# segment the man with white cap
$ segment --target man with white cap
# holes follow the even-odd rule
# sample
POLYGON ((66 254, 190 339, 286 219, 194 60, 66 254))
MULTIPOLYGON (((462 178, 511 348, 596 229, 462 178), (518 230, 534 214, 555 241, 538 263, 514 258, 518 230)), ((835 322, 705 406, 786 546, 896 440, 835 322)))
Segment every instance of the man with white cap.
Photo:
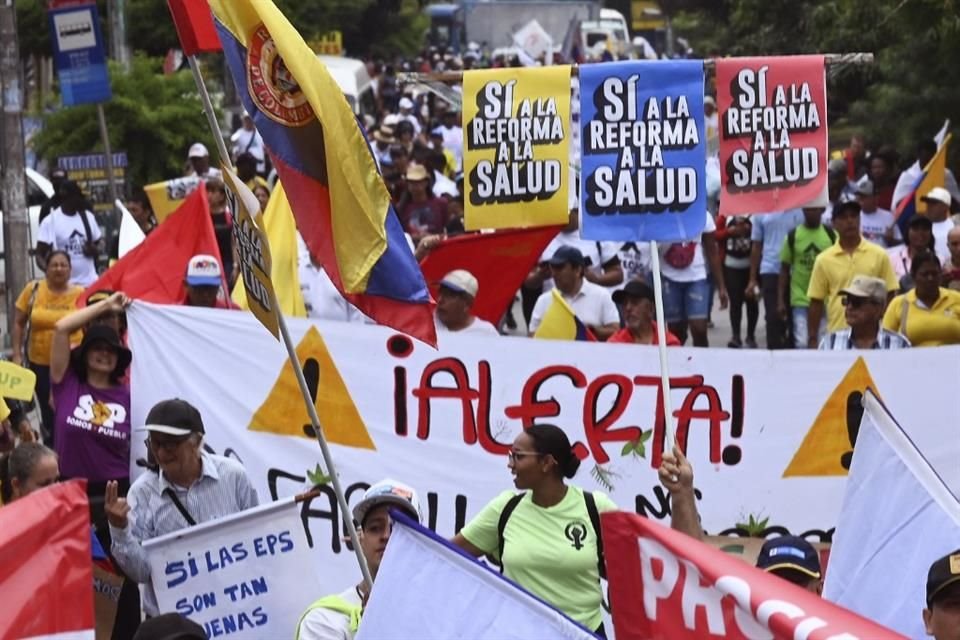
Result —
POLYGON ((187 306, 214 308, 234 308, 224 297, 219 295, 224 282, 222 269, 216 257, 205 254, 196 254, 189 260, 184 282, 186 294, 183 304, 187 306))
POLYGON ((949 233, 955 226, 953 219, 949 216, 952 196, 949 191, 943 187, 935 187, 923 196, 922 200, 926 203, 927 209, 925 215, 931 220, 934 239, 935 251, 938 257, 943 261, 949 258, 948 237, 949 233))
MULTIPOLYGON (((353 516, 358 526, 359 542, 372 576, 375 581, 392 528, 389 512, 391 508, 401 511, 418 522, 422 520, 420 502, 416 491, 409 486, 390 479, 385 479, 371 486, 364 494, 363 498, 353 509, 353 516)), ((294 640, 352 640, 358 628, 364 604, 369 595, 366 584, 362 581, 339 594, 323 597, 309 606, 299 621, 294 640)))
POLYGON ((414 129, 414 135, 418 137, 421 131, 421 126, 416 116, 413 112, 415 104, 409 97, 404 96, 399 100, 400 120, 410 122, 414 129))
POLYGON ((222 178, 222 172, 218 169, 214 168, 210 166, 210 155, 206 146, 200 142, 196 142, 189 148, 188 157, 190 168, 186 175, 188 177, 198 177, 203 180, 214 178, 222 178))
POLYGON ((139 430, 148 432, 147 445, 157 466, 142 474, 133 484, 125 498, 118 495, 117 481, 107 482, 105 504, 112 542, 112 554, 128 577, 145 586, 144 610, 150 617, 160 614, 151 579, 151 568, 141 542, 195 525, 224 517, 257 506, 258 496, 243 466, 234 459, 210 454, 203 450, 202 442, 205 430, 200 411, 183 399, 169 399, 157 403, 148 413, 145 426, 139 430))
POLYGON ((478 281, 471 272, 461 269, 448 272, 439 283, 439 290, 435 318, 437 333, 448 333, 453 332, 463 334, 499 335, 495 326, 489 322, 473 315, 471 311, 479 289, 478 281))

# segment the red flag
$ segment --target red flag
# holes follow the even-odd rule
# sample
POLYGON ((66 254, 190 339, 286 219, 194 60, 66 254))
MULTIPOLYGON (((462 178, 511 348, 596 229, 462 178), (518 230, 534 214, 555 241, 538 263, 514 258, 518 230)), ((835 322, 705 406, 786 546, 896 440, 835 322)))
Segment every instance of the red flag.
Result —
POLYGON ((609 512, 600 515, 615 632, 617 640, 706 640, 718 638, 741 640, 772 637, 776 640, 846 638, 850 640, 874 638, 897 639, 903 637, 784 580, 755 568, 732 556, 633 513, 609 512))
POLYGON ((775 212, 820 203, 826 205, 828 148, 825 73, 823 55, 752 58, 722 58, 717 60, 716 81, 720 136, 719 158, 721 169, 720 213, 726 215, 775 212))
POLYGON ((168 4, 182 48, 185 54, 189 56, 204 52, 217 52, 223 50, 215 29, 211 12, 207 0, 168 0, 168 4))
POLYGON ((72 637, 94 637, 93 581, 89 511, 85 481, 70 481, 39 490, 0 509, 0 545, 4 560, 0 564, 0 598, 4 612, 0 619, 0 640, 73 633, 72 637))
POLYGON ((555 237, 562 227, 552 226, 478 234, 469 234, 447 239, 435 248, 422 260, 420 267, 435 299, 439 281, 449 272, 456 269, 464 269, 471 272, 477 279, 479 285, 478 294, 474 302, 473 313, 480 318, 497 325, 508 308, 514 296, 550 241, 555 237))
MULTIPOLYGON (((162 304, 179 304, 186 298, 183 283, 190 258, 198 254, 208 254, 216 257, 223 265, 214 231, 205 189, 201 188, 193 191, 173 213, 138 245, 119 260, 85 291, 80 300, 84 302, 88 295, 99 290, 122 291, 133 299, 162 304)), ((225 280, 221 292, 227 291, 225 280)))

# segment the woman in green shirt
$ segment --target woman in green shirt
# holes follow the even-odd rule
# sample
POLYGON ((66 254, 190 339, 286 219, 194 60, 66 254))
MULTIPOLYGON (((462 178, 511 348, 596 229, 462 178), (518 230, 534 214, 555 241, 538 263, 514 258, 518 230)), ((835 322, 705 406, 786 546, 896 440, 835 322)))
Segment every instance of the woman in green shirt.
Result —
MULTIPOLYGON (((564 431, 555 425, 539 424, 528 428, 516 438, 508 455, 508 467, 513 475, 515 487, 524 493, 507 490, 494 498, 452 541, 475 557, 486 555, 499 562, 506 577, 552 605, 585 627, 604 637, 598 542, 599 513, 618 509, 611 499, 599 492, 588 492, 564 481, 574 477, 580 464, 564 431)), ((659 477, 673 496, 673 527, 698 538, 702 536, 693 493, 692 470, 678 449, 671 454, 665 454, 659 477)))

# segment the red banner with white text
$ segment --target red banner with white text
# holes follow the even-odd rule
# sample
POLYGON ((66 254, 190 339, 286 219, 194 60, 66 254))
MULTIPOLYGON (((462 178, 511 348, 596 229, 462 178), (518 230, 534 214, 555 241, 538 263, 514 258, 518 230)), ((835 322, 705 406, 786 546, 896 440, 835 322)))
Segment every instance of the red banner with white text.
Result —
POLYGON ((740 560, 636 514, 621 512, 601 514, 601 522, 615 631, 617 640, 706 640, 710 639, 745 640, 759 638, 821 640, 895 639, 903 637, 771 574, 755 569, 740 560))
POLYGON ((806 205, 826 205, 828 147, 824 56, 805 56, 750 58, 728 58, 718 60, 716 73, 717 99, 720 116, 720 148, 721 180, 720 213, 726 215, 782 211, 806 205))

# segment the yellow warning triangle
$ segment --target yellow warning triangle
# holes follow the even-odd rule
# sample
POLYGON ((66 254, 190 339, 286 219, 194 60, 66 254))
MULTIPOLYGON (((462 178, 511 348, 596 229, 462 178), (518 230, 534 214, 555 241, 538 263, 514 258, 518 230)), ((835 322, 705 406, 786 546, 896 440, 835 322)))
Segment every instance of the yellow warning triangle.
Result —
MULTIPOLYGON (((375 445, 323 340, 316 328, 311 326, 296 348, 297 357, 303 368, 311 390, 316 389, 315 404, 327 442, 360 448, 375 449, 375 445)), ((303 427, 311 425, 291 362, 285 361, 277 379, 267 397, 253 416, 247 429, 291 436, 310 437, 303 427)))
POLYGON ((797 451, 782 476, 843 476, 849 473, 841 461, 844 455, 852 451, 852 447, 847 422, 847 405, 850 394, 856 392, 863 393, 868 387, 879 396, 878 390, 862 357, 858 357, 824 404, 797 451))

